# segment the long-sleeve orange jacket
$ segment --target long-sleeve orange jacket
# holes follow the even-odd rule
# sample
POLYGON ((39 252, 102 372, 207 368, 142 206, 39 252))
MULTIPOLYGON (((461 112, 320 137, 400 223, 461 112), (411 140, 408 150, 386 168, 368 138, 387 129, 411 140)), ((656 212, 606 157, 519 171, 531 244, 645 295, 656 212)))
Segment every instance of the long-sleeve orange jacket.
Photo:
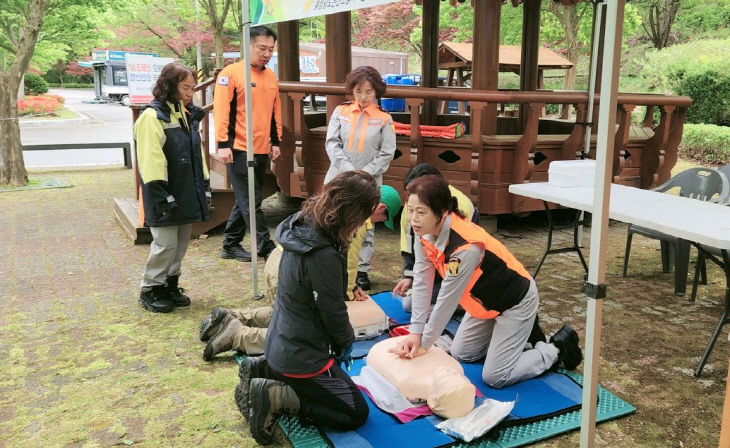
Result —
MULTIPOLYGON (((231 148, 237 150, 246 150, 245 84, 244 67, 244 62, 240 61, 226 66, 217 77, 214 94, 214 107, 213 111, 216 139, 219 148, 231 148)), ((269 154, 271 144, 278 145, 282 136, 281 113, 281 107, 278 82, 272 70, 266 68, 260 70, 245 64, 250 69, 251 73, 253 108, 253 141, 255 154, 269 154)))

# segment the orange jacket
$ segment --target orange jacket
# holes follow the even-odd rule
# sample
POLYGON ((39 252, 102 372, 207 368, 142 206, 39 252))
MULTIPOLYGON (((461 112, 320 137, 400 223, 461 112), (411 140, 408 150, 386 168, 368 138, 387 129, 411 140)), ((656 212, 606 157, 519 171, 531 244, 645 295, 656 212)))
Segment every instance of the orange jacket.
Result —
MULTIPOLYGON (((473 244, 481 246, 484 250, 484 257, 481 263, 473 272, 469 282, 460 299, 459 303, 471 316, 482 319, 492 319, 521 301, 530 285, 531 276, 524 267, 504 245, 486 232, 483 228, 451 212, 450 232, 448 242, 444 248, 440 249, 424 239, 421 240, 425 255, 444 279, 449 270, 458 271, 460 260, 451 255, 473 244)), ((442 288, 439 297, 446 292, 442 288)))
MULTIPOLYGON (((214 92, 214 106, 213 110, 216 139, 219 148, 231 148, 237 150, 246 150, 245 84, 244 67, 244 62, 240 61, 225 67, 218 76, 214 92)), ((258 70, 246 64, 250 69, 251 73, 253 108, 253 141, 255 154, 269 154, 271 144, 278 145, 282 136, 281 113, 281 103, 279 97, 279 87, 275 74, 269 69, 258 70)))

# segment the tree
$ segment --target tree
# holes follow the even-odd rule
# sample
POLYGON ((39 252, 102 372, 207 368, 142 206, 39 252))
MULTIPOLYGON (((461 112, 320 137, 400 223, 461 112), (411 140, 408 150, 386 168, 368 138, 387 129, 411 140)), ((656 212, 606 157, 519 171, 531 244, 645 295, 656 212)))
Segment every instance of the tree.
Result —
POLYGON ((70 50, 82 48, 101 36, 107 35, 105 31, 98 29, 105 24, 98 19, 102 16, 101 10, 108 6, 109 0, 1 0, 0 5, 0 47, 4 52, 0 74, 0 184, 18 186, 27 185, 28 179, 22 154, 17 106, 18 92, 22 78, 32 63, 35 68, 46 71, 70 50))
POLYGON ((43 21, 50 0, 6 0, 0 7, 0 23, 2 30, 0 37, 0 47, 11 54, 13 59, 9 66, 3 66, 0 76, 0 185, 22 186, 28 183, 27 172, 24 165, 20 140, 17 105, 18 91, 23 75, 28 68, 43 21))
POLYGON ((414 13, 413 5, 411 0, 401 0, 401 1, 380 6, 359 10, 353 13, 353 41, 355 45, 392 50, 410 48, 417 51, 420 49, 411 42, 411 32, 420 22, 419 16, 414 13))
POLYGON ((216 56, 216 68, 222 68, 224 64, 223 59, 224 29, 227 16, 231 6, 232 0, 200 0, 201 5, 205 11, 213 31, 215 52, 216 56))
POLYGON ((680 0, 640 0, 635 3, 643 12, 643 19, 642 27, 656 49, 660 50, 669 45, 671 36, 671 29, 680 6, 680 0))

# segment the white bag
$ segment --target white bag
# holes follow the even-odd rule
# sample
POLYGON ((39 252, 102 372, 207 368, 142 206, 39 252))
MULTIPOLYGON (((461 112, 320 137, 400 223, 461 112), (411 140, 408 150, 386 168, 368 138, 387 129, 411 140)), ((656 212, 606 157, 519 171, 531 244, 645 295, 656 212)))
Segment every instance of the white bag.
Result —
POLYGON ((436 425, 438 429, 450 436, 457 437, 467 442, 480 437, 495 426, 509 414, 515 405, 515 401, 502 402, 491 399, 485 399, 484 402, 464 417, 454 418, 446 420, 436 425))

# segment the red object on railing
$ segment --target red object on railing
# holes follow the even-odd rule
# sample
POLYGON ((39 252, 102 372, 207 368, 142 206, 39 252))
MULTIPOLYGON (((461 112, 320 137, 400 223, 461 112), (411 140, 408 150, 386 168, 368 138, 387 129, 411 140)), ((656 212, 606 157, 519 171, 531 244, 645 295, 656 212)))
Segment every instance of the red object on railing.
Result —
MULTIPOLYGON (((422 137, 438 137, 442 138, 455 139, 465 134, 466 127, 464 123, 457 123, 447 126, 421 125, 419 126, 422 137)), ((397 135, 404 135, 411 136, 411 125, 394 121, 394 130, 397 135)))

